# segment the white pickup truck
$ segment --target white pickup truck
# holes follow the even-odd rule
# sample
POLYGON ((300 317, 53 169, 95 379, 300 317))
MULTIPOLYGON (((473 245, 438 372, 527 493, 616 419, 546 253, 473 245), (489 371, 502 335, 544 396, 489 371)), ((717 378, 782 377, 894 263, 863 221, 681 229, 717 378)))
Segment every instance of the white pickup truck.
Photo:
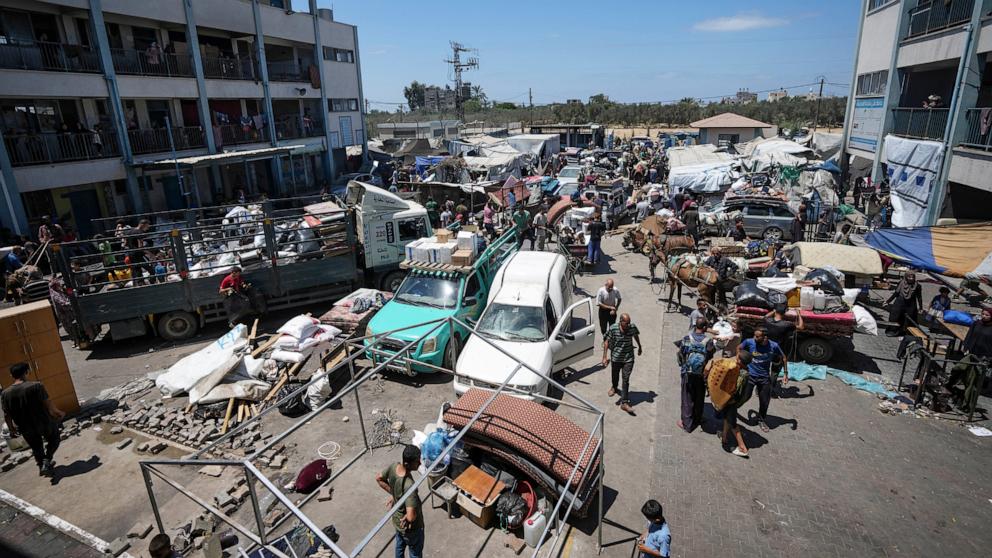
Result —
POLYGON ((455 366, 454 390, 460 396, 471 388, 496 389, 513 373, 518 361, 526 363, 542 374, 537 374, 522 367, 508 384, 508 394, 529 399, 548 394, 548 381, 544 378, 594 353, 593 299, 586 298, 572 303, 572 281, 565 258, 558 253, 529 251, 517 253, 499 269, 490 291, 487 308, 478 321, 475 331, 465 344, 455 366))

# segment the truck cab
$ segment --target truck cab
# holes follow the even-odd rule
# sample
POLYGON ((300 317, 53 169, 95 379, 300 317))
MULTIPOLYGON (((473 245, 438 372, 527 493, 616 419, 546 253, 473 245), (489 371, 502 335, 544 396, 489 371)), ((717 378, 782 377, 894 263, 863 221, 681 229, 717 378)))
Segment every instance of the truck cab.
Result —
POLYGON ((372 278, 375 285, 380 289, 395 292, 400 286, 406 273, 398 266, 405 258, 405 245, 414 240, 432 235, 433 231, 425 208, 419 204, 371 184, 351 180, 348 185, 345 199, 347 206, 353 210, 355 217, 356 233, 361 249, 358 262, 372 278))
POLYGON ((513 373, 517 362, 524 362, 539 373, 526 368, 519 369, 508 383, 508 394, 527 399, 549 394, 547 377, 593 354, 595 329, 592 298, 573 301, 571 273, 564 255, 550 252, 518 252, 498 271, 491 290, 488 305, 458 359, 455 369, 454 390, 459 397, 471 388, 496 389, 513 373))
POLYGON ((439 269, 436 264, 405 263, 408 273, 390 301, 379 310, 370 322, 365 333, 370 338, 365 340, 368 357, 377 365, 397 353, 406 345, 427 333, 432 332, 409 351, 409 358, 401 357, 391 362, 388 368, 408 374, 437 372, 436 366, 453 369, 469 331, 467 327, 455 323, 438 325, 437 321, 453 317, 465 322, 477 320, 485 308, 494 276, 504 261, 517 251, 516 232, 512 229, 491 244, 479 257, 471 267, 439 269))

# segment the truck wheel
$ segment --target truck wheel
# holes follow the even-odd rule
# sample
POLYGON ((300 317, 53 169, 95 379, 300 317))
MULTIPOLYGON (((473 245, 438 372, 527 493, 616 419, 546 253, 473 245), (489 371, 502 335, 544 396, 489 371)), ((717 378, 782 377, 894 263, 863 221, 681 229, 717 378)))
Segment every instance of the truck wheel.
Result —
POLYGON ((159 335, 163 338, 170 341, 175 341, 187 339, 193 337, 197 331, 198 327, 198 322, 196 316, 186 311, 174 311, 166 314, 159 319, 158 328, 159 335))
POLYGON ((769 241, 778 241, 783 239, 784 233, 782 229, 777 227, 767 227, 763 232, 763 239, 769 241))
POLYGON ((396 292, 400 286, 406 274, 402 271, 397 270, 385 274, 380 282, 380 289, 385 291, 396 292))
POLYGON ((448 369, 454 371, 461 348, 461 344, 459 336, 455 333, 451 338, 446 348, 444 358, 443 366, 448 369))
POLYGON ((825 364, 832 358, 834 351, 833 346, 828 339, 820 337, 811 337, 802 341, 799 346, 799 354, 808 364, 825 364))

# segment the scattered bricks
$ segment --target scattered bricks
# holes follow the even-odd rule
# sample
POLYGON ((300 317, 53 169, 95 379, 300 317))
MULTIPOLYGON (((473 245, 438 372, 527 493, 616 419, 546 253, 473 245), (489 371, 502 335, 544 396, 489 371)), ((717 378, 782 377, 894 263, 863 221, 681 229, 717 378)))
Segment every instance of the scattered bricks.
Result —
POLYGON ((328 485, 321 488, 317 497, 317 502, 331 501, 333 496, 334 488, 328 485))
POLYGON ((142 539, 146 537, 153 529, 152 524, 148 523, 134 525, 127 534, 127 538, 133 538, 142 539))
POLYGON ((122 450, 129 446, 133 441, 133 439, 131 438, 125 438, 116 444, 117 449, 122 450))
POLYGON ((150 442, 143 442, 137 446, 136 449, 139 452, 147 452, 150 446, 150 442))
POLYGON ((211 435, 217 431, 213 426, 208 428, 204 427, 199 433, 196 438, 196 444, 200 445, 204 444, 211 435))
POLYGON ((214 496, 214 500, 218 507, 223 507, 228 506, 236 502, 235 498, 234 498, 229 494, 225 491, 221 491, 214 496))
POLYGON ((92 420, 90 419, 85 419, 78 423, 80 428, 83 429, 89 428, 92 424, 92 420))
POLYGON ((98 424, 103 422, 103 418, 102 415, 96 415, 92 417, 92 423, 94 424, 98 424))
POLYGON ((110 429, 110 434, 121 434, 123 431, 123 427, 119 426, 115 426, 110 429))
POLYGON ((205 475, 213 477, 219 477, 223 474, 224 467, 220 465, 208 465, 201 468, 198 472, 205 475))
POLYGON ((10 453, 0 453, 0 464, 6 463, 10 457, 10 453))
POLYGON ((247 498, 249 494, 249 486, 238 486, 230 495, 239 503, 243 502, 247 498))
POLYGON ((228 516, 232 516, 236 512, 239 507, 239 502, 233 501, 225 505, 220 507, 224 514, 228 516))
POLYGON ((147 422, 147 428, 154 428, 158 427, 161 421, 157 418, 153 418, 147 422))
POLYGON ((106 554, 115 557, 119 556, 130 548, 130 543, 125 537, 114 539, 109 545, 106 550, 106 554))
POLYGON ((166 443, 162 442, 157 442, 151 446, 148 451, 153 454, 158 454, 164 450, 168 447, 166 443))
POLYGON ((266 515, 263 521, 264 525, 268 527, 271 527, 277 522, 281 519, 284 514, 283 510, 277 509, 273 509, 270 513, 266 515))
POLYGON ((274 469, 281 469, 284 464, 286 459, 285 456, 279 455, 275 457, 270 461, 270 467, 274 469))
POLYGON ((520 554, 526 546, 526 544, 524 540, 511 533, 506 533, 504 537, 504 546, 512 551, 516 555, 520 554))
POLYGON ((14 457, 14 461, 16 465, 20 465, 25 463, 31 459, 31 455, 30 452, 25 451, 17 453, 14 457))
POLYGON ((0 472, 6 472, 14 468, 17 464, 14 460, 9 460, 0 465, 0 472))

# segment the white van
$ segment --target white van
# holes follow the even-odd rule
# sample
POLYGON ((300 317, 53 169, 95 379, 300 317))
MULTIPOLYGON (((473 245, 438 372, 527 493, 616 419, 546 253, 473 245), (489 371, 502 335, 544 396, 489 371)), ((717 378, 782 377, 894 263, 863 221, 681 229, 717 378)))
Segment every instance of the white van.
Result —
MULTIPOLYGON (((572 280, 565 258, 560 254, 548 252, 522 251, 516 254, 497 271, 488 299, 488 305, 462 350, 455 367, 454 390, 459 396, 472 387, 487 389, 497 389, 515 369, 518 359, 547 376, 593 354, 594 342, 593 300, 588 298, 572 303, 572 280)), ((548 383, 545 378, 522 367, 508 384, 508 394, 531 399, 533 394, 544 395, 548 393, 548 383)))

